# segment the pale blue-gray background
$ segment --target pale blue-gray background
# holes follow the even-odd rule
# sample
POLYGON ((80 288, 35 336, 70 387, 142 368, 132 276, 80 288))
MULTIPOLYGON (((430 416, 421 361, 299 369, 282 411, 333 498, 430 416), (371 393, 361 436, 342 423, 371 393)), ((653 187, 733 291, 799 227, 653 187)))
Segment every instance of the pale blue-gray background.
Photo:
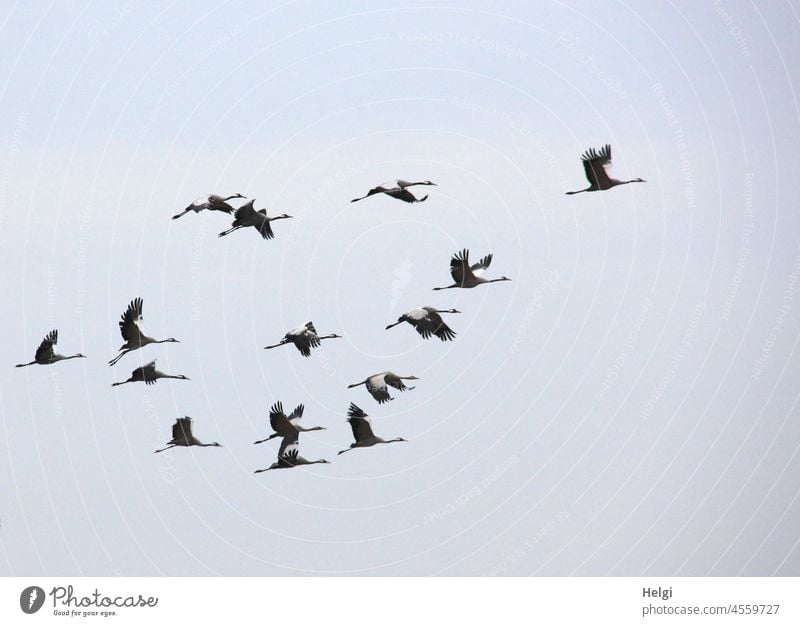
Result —
POLYGON ((799 9, 791 2, 396 2, 383 2, 179 2, 5 3, 0 23, 0 210, 3 298, 0 307, 0 573, 8 575, 372 574, 800 575, 799 439, 800 215, 797 210, 799 9), (267 433, 266 410, 275 401, 306 404, 306 421, 329 429, 302 437, 302 455, 333 460, 331 465, 254 475, 273 461, 277 445, 251 445, 267 433), (221 213, 169 217, 207 191, 256 197, 258 206, 296 216, 275 224, 276 240, 264 242, 252 229, 217 239, 231 221, 221 213), (430 291, 449 282, 448 257, 463 248, 496 255, 489 274, 514 280, 469 291, 430 291), (426 303, 464 311, 448 320, 459 335, 454 343, 425 342, 407 325, 384 331, 403 311, 426 303), (600 194, 563 195, 586 185, 578 155, 606 143, 613 144, 615 176, 648 180, 600 194), (108 367, 120 343, 118 317, 135 295, 144 297, 145 333, 183 341, 145 348, 108 367), (345 387, 385 368, 421 377, 416 389, 379 408, 364 390, 345 387), (344 412, 352 399, 373 416, 377 434, 411 441, 335 456, 352 441, 344 412), (384 197, 348 203, 378 182, 397 177, 434 180, 427 203, 410 206, 384 197), (322 333, 344 334, 304 360, 293 348, 261 350, 309 318, 322 333), (177 416, 192 415, 197 437, 226 446, 154 454, 177 416), (50 328, 60 329, 59 353, 85 352, 90 359, 18 370, 50 328), (109 387, 154 356, 161 369, 193 380, 109 387))

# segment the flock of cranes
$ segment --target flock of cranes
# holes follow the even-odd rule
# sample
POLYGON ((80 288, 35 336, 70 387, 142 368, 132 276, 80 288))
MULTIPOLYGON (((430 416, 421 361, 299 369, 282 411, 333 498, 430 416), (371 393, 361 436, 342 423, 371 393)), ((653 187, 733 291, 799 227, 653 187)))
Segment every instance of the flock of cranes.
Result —
MULTIPOLYGON (((276 461, 269 468, 259 469, 255 473, 330 462, 324 459, 310 461, 299 455, 299 433, 326 430, 323 426, 304 427, 301 422, 304 410, 304 404, 299 405, 287 416, 281 402, 277 402, 270 408, 269 419, 272 435, 253 443, 260 444, 276 438, 281 439, 276 461)), ((237 193, 226 197, 211 194, 199 197, 181 212, 171 218, 177 219, 190 212, 215 211, 234 215, 231 229, 219 233, 220 238, 244 227, 254 227, 265 240, 275 238, 270 222, 293 217, 286 214, 269 217, 265 209, 255 210, 253 198, 235 209, 228 201, 248 198, 237 193)), ((470 265, 468 249, 463 249, 452 256, 450 264, 451 285, 432 288, 437 291, 455 288, 470 289, 480 285, 512 280, 504 275, 490 280, 482 275, 491 265, 493 254, 488 254, 475 263, 470 265)), ((436 336, 442 341, 452 341, 457 334, 443 321, 442 314, 459 314, 458 310, 421 306, 402 314, 397 321, 386 326, 387 330, 405 322, 411 325, 424 340, 436 336)), ((107 363, 112 366, 128 353, 151 344, 162 343, 180 343, 176 338, 156 339, 143 334, 139 324, 143 319, 143 299, 135 297, 121 316, 119 327, 124 342, 116 356, 107 363)), ((591 185, 586 189, 565 192, 569 195, 583 192, 604 191, 623 184, 646 181, 640 178, 623 181, 610 178, 605 170, 611 160, 610 144, 598 150, 589 149, 581 157, 586 177, 591 185)), ((364 385, 371 396, 381 405, 394 399, 389 392, 389 386, 401 392, 414 389, 404 384, 405 380, 420 380, 414 375, 402 376, 390 371, 370 375, 362 381, 348 385, 348 389, 364 385)), ((338 455, 356 448, 406 441, 402 437, 386 440, 375 435, 368 415, 351 401, 347 414, 355 441, 338 455)), ((342 337, 336 333, 320 336, 313 322, 309 321, 285 334, 279 342, 264 349, 293 344, 303 357, 310 357, 313 349, 318 348, 323 340, 342 337)), ((415 186, 436 186, 432 181, 411 182, 399 179, 373 187, 363 196, 350 201, 356 202, 381 193, 408 203, 424 202, 429 196, 415 197, 408 188, 415 186)), ((222 447, 218 442, 203 443, 192 434, 192 417, 177 418, 172 428, 172 439, 156 453, 176 447, 222 447)), ((36 351, 33 361, 15 366, 47 365, 66 360, 87 357, 79 353, 68 356, 56 354, 54 348, 58 340, 58 330, 52 330, 45 337, 36 351)), ((156 360, 133 370, 128 380, 111 383, 114 387, 135 382, 152 385, 159 379, 190 380, 186 376, 167 374, 156 369, 156 360)))

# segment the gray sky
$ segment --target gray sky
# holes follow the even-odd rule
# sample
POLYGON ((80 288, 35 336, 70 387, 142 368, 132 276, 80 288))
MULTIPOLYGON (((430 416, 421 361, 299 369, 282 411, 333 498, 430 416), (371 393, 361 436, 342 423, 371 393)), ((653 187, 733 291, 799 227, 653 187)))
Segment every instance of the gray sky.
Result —
POLYGON ((78 12, 70 5, 18 2, 2 15, 0 165, 0 266, 7 295, 0 304, 0 429, 0 573, 7 575, 291 575, 295 574, 460 575, 800 575, 799 335, 800 219, 794 198, 798 166, 798 11, 788 2, 647 3, 597 2, 410 3, 366 2, 207 3, 91 2, 78 12), (302 437, 301 454, 333 464, 254 475, 273 462, 278 445, 250 443, 267 435, 267 409, 276 400, 306 406, 306 421, 329 429, 302 437), (275 224, 276 239, 264 242, 251 228, 218 240, 231 219, 212 213, 169 217, 206 192, 256 197, 256 207, 296 216, 275 224), (475 258, 494 253, 490 274, 514 280, 471 290, 430 291, 447 283, 450 254, 466 246, 475 258), (578 155, 606 143, 613 145, 614 176, 648 180, 602 193, 564 196, 586 186, 578 155), (454 342, 424 341, 407 325, 384 331, 405 310, 427 304, 464 311, 448 320, 458 335, 454 342), (120 343, 118 317, 136 295, 144 298, 144 332, 182 342, 147 347, 108 367, 120 343), (411 441, 335 456, 352 441, 344 414, 351 400, 371 414, 377 434, 411 441), (386 369, 419 376, 417 388, 382 406, 349 384, 386 369), (384 197, 348 202, 381 181, 398 177, 436 181, 425 204, 409 205, 384 197), (343 334, 304 360, 293 348, 261 350, 310 318, 321 332, 343 334), (193 416, 196 436, 225 446, 154 454, 181 415, 193 416), (84 352, 89 359, 18 370, 51 328, 59 328, 59 353, 84 352), (153 357, 161 369, 192 379, 110 388, 153 357))

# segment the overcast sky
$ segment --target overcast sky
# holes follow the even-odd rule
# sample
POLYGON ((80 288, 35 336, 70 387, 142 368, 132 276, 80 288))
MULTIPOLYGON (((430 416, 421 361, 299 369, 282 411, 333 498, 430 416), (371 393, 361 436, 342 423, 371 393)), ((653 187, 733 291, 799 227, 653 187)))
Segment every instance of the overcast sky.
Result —
POLYGON ((797 93, 798 11, 788 2, 500 2, 375 2, 197 3, 91 2, 84 5, 16 2, 1 15, 0 224, 4 295, 0 305, 0 575, 35 575, 800 575, 800 355, 800 220, 796 194, 800 133, 797 93), (251 444, 268 435, 267 408, 278 399, 288 408, 304 402, 306 424, 327 426, 301 438, 301 455, 333 463, 255 475, 275 460, 277 443, 251 444), (195 197, 208 192, 256 198, 256 207, 295 216, 274 224, 275 240, 265 241, 251 228, 218 239, 231 218, 210 211, 169 220, 195 197), (471 290, 431 291, 450 282, 449 257, 461 248, 495 256, 487 274, 513 279, 471 290), (461 310, 447 319, 458 335, 452 343, 424 340, 407 324, 383 330, 403 312, 423 304, 461 310), (144 333, 182 342, 149 346, 108 367, 120 344, 118 317, 137 295, 144 299, 144 333), (648 180, 601 193, 563 194, 586 186, 579 154, 611 143, 614 177, 648 180), (337 455, 352 442, 345 411, 352 400, 372 416, 376 434, 410 441, 337 455), (419 377, 415 388, 380 406, 363 389, 346 387, 384 369, 419 377), (435 181, 426 203, 411 205, 381 196, 350 204, 372 186, 392 178, 435 181), (323 333, 340 333, 306 360, 292 347, 262 350, 308 319, 323 333), (90 358, 17 370, 53 327, 59 330, 58 352, 90 358), (191 415, 197 438, 225 446, 152 452, 169 440, 175 418, 191 415), (160 369, 192 379, 110 387, 155 357, 160 369))

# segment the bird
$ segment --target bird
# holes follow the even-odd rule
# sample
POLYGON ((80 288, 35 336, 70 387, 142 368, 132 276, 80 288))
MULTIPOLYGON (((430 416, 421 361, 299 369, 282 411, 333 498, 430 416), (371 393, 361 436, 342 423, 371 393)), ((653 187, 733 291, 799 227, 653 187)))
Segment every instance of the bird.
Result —
POLYGON ((469 251, 465 249, 453 255, 450 264, 450 272, 455 284, 444 287, 437 287, 432 290, 440 290, 452 288, 473 288, 481 284, 512 280, 504 276, 494 279, 487 279, 481 276, 484 270, 490 266, 493 256, 492 254, 488 254, 477 263, 470 266, 469 261, 469 251))
POLYGON ((172 438, 166 447, 155 451, 155 453, 162 452, 176 446, 181 446, 186 447, 190 446, 213 447, 222 447, 220 443, 215 442, 211 443, 202 443, 192 435, 192 417, 186 416, 183 418, 178 418, 172 428, 172 438))
POLYGON ((270 239, 274 238, 274 233, 271 228, 270 222, 275 220, 291 218, 294 216, 284 214, 273 217, 268 217, 265 208, 257 211, 254 208, 255 199, 249 201, 237 209, 234 214, 234 220, 231 228, 221 233, 217 236, 221 237, 241 228, 251 226, 257 229, 264 239, 270 239))
POLYGON ((407 387, 402 380, 420 380, 415 376, 399 376, 392 372, 388 371, 371 375, 362 382, 348 385, 348 388, 353 388, 361 385, 365 385, 368 391, 380 405, 393 399, 389 394, 387 390, 387 385, 391 386, 401 391, 414 389, 416 387, 407 387))
POLYGON ((320 463, 330 463, 328 460, 322 459, 311 461, 299 456, 298 432, 283 438, 278 454, 278 460, 268 468, 255 470, 254 474, 272 470, 292 468, 301 465, 310 465, 320 463))
POLYGON ((180 343, 176 338, 169 338, 161 340, 154 339, 143 334, 138 326, 138 322, 142 320, 142 310, 143 302, 142 298, 138 297, 130 302, 127 309, 123 314, 119 323, 120 331, 125 342, 119 349, 120 353, 108 363, 112 366, 127 353, 149 344, 173 342, 180 343))
POLYGON ((406 442, 406 439, 399 437, 389 440, 385 440, 374 435, 369 417, 363 410, 353 403, 351 403, 348 412, 348 417, 347 421, 350 423, 355 441, 349 448, 338 452, 339 455, 356 448, 370 447, 377 444, 382 444, 396 442, 406 442))
POLYGON ((271 407, 269 416, 270 426, 275 432, 267 438, 253 442, 257 444, 263 443, 277 437, 288 437, 296 434, 300 432, 308 432, 327 429, 325 427, 317 426, 306 428, 300 425, 300 421, 303 415, 304 409, 304 404, 299 404, 288 417, 284 412, 283 407, 281 402, 277 402, 271 407))
POLYGON ((607 144, 598 151, 593 148, 586 151, 581 157, 586 177, 590 184, 588 188, 575 191, 568 191, 565 195, 571 195, 583 192, 590 192, 606 190, 616 186, 630 183, 647 182, 641 178, 637 178, 625 181, 617 180, 609 177, 606 171, 606 166, 611 162, 611 146, 607 144))
POLYGON ((441 341, 448 341, 453 340, 456 334, 442 319, 439 313, 462 313, 455 309, 440 310, 430 306, 423 306, 404 313, 399 317, 397 322, 387 325, 386 330, 405 322, 410 323, 424 339, 429 339, 432 335, 436 335, 441 341))
POLYGON ((117 386, 133 382, 144 382, 148 385, 154 384, 159 378, 168 378, 184 380, 191 380, 183 375, 170 375, 156 370, 156 359, 151 362, 133 370, 130 378, 125 381, 112 383, 112 386, 117 386))
POLYGON ((381 193, 408 203, 423 202, 428 198, 428 194, 418 200, 407 188, 412 186, 421 185, 436 186, 436 184, 430 181, 409 182, 401 179, 385 182, 373 188, 364 196, 350 200, 356 202, 364 199, 376 194, 381 193))
POLYGON ((221 211, 229 214, 233 212, 234 208, 226 201, 237 198, 246 198, 242 194, 236 193, 228 197, 224 197, 214 194, 208 194, 197 198, 187 207, 181 213, 171 216, 173 220, 181 217, 187 213, 193 211, 197 213, 203 210, 221 211))
POLYGON ((35 355, 34 360, 28 363, 17 364, 15 367, 24 367, 37 364, 42 365, 47 365, 55 363, 59 361, 77 358, 88 358, 84 355, 79 353, 67 356, 56 354, 53 347, 57 344, 58 338, 58 331, 55 329, 49 332, 44 338, 37 349, 35 355))
POLYGON ((312 348, 319 347, 321 340, 332 338, 342 338, 337 334, 332 334, 324 336, 319 336, 311 320, 286 333, 283 339, 277 344, 267 346, 263 349, 270 349, 282 346, 290 343, 295 345, 299 352, 305 357, 310 357, 312 348))

